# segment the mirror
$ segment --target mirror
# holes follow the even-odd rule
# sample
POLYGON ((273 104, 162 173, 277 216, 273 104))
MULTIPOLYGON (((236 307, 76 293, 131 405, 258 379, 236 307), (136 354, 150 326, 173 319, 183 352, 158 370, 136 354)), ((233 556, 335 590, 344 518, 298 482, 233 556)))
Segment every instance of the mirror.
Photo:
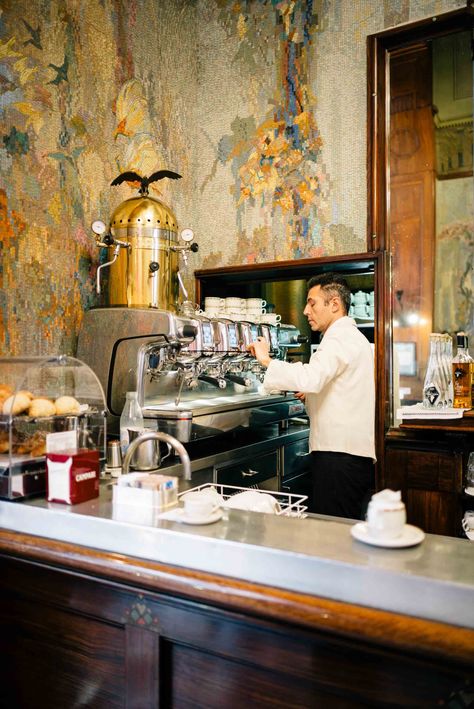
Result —
POLYGON ((381 116, 372 115, 372 127, 374 138, 377 125, 382 128, 373 154, 374 184, 384 190, 384 197, 373 188, 373 228, 381 233, 379 246, 389 252, 391 265, 387 296, 391 312, 392 340, 386 360, 392 364, 388 385, 391 396, 391 425, 397 425, 397 407, 422 401, 424 379, 429 356, 430 332, 454 334, 463 329, 469 336, 471 352, 474 345, 474 189, 473 166, 473 95, 472 14, 463 11, 446 15, 415 26, 396 29, 372 39, 373 78, 376 100, 373 111, 380 109, 381 116))

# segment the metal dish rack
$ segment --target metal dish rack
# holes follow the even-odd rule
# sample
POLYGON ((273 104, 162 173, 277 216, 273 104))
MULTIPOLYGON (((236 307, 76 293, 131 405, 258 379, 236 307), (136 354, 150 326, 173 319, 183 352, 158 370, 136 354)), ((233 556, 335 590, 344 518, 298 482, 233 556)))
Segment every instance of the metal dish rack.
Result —
POLYGON ((250 488, 211 483, 207 483, 182 492, 178 496, 179 499, 186 494, 207 489, 214 488, 221 497, 226 501, 235 494, 247 491, 250 489, 271 495, 277 500, 280 506, 280 511, 274 513, 275 515, 282 516, 293 517, 302 519, 307 517, 307 505, 303 504, 308 500, 307 496, 261 489, 254 486, 250 488))

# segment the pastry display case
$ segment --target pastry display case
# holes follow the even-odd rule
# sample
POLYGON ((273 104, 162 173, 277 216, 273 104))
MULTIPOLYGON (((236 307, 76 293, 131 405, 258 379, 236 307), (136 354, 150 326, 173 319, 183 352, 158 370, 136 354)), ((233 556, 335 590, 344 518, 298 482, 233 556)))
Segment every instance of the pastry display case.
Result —
POLYGON ((74 447, 79 449, 98 450, 100 459, 105 459, 106 426, 106 407, 103 389, 94 372, 83 361, 63 355, 45 357, 30 357, 0 358, 0 497, 10 499, 20 498, 44 492, 46 485, 46 451, 74 447))

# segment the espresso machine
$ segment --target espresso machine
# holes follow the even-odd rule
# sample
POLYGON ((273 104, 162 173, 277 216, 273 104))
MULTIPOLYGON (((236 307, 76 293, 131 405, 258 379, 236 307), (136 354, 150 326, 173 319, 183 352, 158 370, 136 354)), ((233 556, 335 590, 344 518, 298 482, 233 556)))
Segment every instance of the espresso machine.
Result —
POLYGON ((246 348, 256 337, 266 337, 272 356, 285 359, 289 350, 299 346, 303 339, 295 326, 262 324, 245 320, 237 321, 222 317, 209 318, 199 312, 189 300, 180 272, 180 263, 198 249, 190 229, 182 230, 179 237, 176 217, 168 206, 148 195, 148 187, 142 180, 139 196, 126 200, 115 209, 107 227, 101 220, 92 224, 98 247, 107 249, 110 256, 97 270, 97 292, 106 298, 106 306, 91 309, 85 313, 79 337, 77 356, 96 373, 103 387, 110 416, 109 431, 116 431, 127 391, 137 391, 144 418, 156 421, 156 427, 185 442, 245 427, 284 420, 304 413, 304 405, 291 394, 283 392, 265 393, 262 386, 264 370, 246 348))

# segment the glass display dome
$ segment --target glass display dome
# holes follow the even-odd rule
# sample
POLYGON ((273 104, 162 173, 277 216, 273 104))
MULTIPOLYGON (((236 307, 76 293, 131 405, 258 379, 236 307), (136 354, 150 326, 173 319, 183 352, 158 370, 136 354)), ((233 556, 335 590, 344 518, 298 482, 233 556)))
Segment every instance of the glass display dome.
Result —
POLYGON ((105 461, 106 427, 106 407, 103 389, 95 373, 83 361, 64 355, 46 357, 28 357, 0 358, 0 497, 10 499, 44 493, 46 485, 46 452, 54 446, 54 451, 61 448, 61 437, 52 435, 69 431, 64 447, 71 447, 71 442, 79 449, 99 449, 100 458, 105 461))

